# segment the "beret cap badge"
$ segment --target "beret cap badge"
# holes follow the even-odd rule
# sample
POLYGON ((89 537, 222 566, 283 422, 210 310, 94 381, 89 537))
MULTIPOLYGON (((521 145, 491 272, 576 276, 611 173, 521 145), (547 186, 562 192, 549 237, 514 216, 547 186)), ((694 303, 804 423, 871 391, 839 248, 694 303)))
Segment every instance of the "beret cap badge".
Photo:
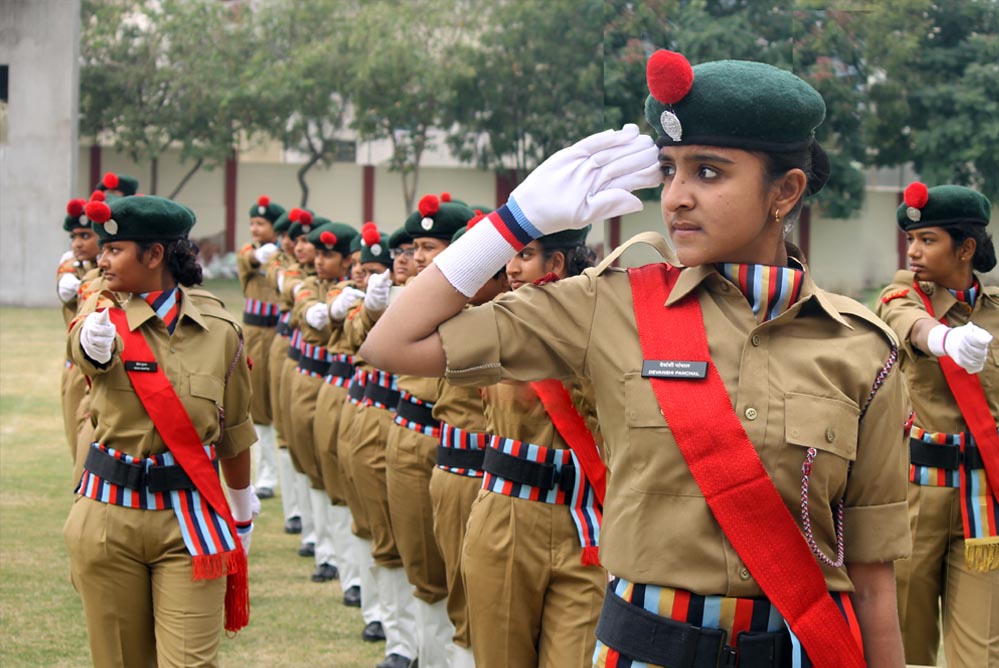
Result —
MULTIPOLYGON (((648 87, 652 97, 665 105, 671 105, 683 99, 689 92, 693 84, 694 72, 688 60, 681 54, 665 50, 658 50, 648 59, 646 71, 648 87)), ((675 142, 681 141, 683 130, 681 121, 673 110, 667 109, 660 114, 660 124, 664 132, 675 142)))
POLYGON ((118 226, 117 222, 113 219, 109 219, 104 225, 104 229, 108 234, 113 235, 117 234, 118 230, 118 226))
POLYGON ((921 209, 927 204, 929 197, 928 189, 926 185, 920 182, 913 182, 905 189, 903 198, 906 205, 906 217, 913 222, 920 222, 922 215, 921 209))

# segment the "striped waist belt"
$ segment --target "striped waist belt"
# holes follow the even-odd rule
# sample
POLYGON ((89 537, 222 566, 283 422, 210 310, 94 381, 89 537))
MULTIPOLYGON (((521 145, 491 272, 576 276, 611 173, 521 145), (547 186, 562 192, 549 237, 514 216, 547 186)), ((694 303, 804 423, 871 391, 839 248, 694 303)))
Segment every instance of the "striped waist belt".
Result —
MULTIPOLYGON (((596 630, 598 641, 594 664, 598 666, 623 665, 622 659, 673 668, 786 668, 811 665, 797 637, 789 631, 783 618, 767 598, 741 598, 699 595, 683 590, 633 583, 616 577, 610 582, 596 630)), ((860 636, 859 626, 848 594, 832 592, 832 596, 858 641, 860 636)))
POLYGON ((488 434, 469 432, 453 426, 445 422, 441 422, 436 464, 437 468, 459 475, 471 477, 483 477, 483 462, 490 436, 488 434))
POLYGON ((300 347, 300 355, 297 364, 297 370, 303 374, 318 378, 322 378, 328 373, 332 357, 329 353, 326 347, 313 344, 303 343, 300 347))
POLYGON ((396 414, 394 418, 394 423, 422 434, 436 438, 440 436, 440 421, 435 419, 432 414, 433 403, 424 401, 416 397, 403 389, 396 406, 396 414))
POLYGON ((301 351, 302 341, 302 335, 300 330, 296 328, 291 329, 289 348, 287 354, 288 358, 296 362, 300 359, 302 350, 301 351))
POLYGON ((345 354, 332 354, 332 360, 326 375, 324 381, 337 387, 346 387, 350 383, 355 371, 353 363, 353 356, 345 354))
POLYGON ((279 315, 279 317, 275 327, 276 334, 285 338, 290 338, 292 331, 289 324, 290 318, 290 311, 285 311, 279 315))
POLYGON ((595 548, 598 544, 602 511, 575 455, 570 449, 549 448, 498 436, 491 436, 483 461, 483 489, 516 498, 547 503, 568 505, 583 548, 595 548))
POLYGON ((348 386, 348 399, 352 404, 357 405, 363 401, 364 393, 369 373, 363 369, 356 369, 348 386))
POLYGON ((957 445, 934 445, 910 436, 910 460, 912 465, 936 467, 951 470, 958 470, 960 466, 970 469, 981 469, 985 467, 977 446, 967 445, 963 449, 957 445))
POLYGON ((245 304, 243 315, 243 323, 260 327, 275 327, 278 323, 280 315, 278 304, 247 298, 245 304))
POLYGON ((931 432, 917 426, 912 426, 909 433, 910 461, 910 482, 921 485, 956 488, 961 486, 961 470, 970 475, 975 471, 981 472, 972 475, 983 475, 984 465, 979 448, 970 432, 947 433, 941 432, 931 432))
POLYGON ((365 385, 363 398, 361 402, 364 406, 370 406, 391 411, 395 410, 401 396, 397 383, 397 377, 393 374, 375 369, 368 375, 367 384, 365 385))

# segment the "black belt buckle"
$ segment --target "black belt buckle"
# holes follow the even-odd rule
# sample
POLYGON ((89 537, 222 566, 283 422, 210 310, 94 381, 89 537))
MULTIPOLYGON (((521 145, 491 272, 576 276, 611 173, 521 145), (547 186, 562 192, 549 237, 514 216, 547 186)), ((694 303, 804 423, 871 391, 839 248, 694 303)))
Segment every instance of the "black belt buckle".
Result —
POLYGON ((561 490, 567 493, 572 493, 575 484, 576 476, 576 470, 574 465, 570 462, 566 462, 555 474, 555 481, 561 490))
MULTIPOLYGON (((750 632, 746 631, 739 633, 736 643, 739 657, 738 666, 742 668, 785 668, 790 666, 791 652, 790 634, 785 628, 775 632, 750 632)), ((731 665, 735 666, 734 661, 731 665)))

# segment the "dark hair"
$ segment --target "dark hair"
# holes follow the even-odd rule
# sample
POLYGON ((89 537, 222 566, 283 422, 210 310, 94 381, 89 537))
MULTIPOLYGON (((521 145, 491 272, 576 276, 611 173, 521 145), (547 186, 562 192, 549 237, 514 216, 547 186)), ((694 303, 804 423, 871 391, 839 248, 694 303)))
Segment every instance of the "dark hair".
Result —
POLYGON ((538 245, 546 261, 550 259, 556 252, 561 252, 565 258, 566 277, 576 276, 579 275, 586 269, 594 266, 594 256, 586 245, 570 246, 559 246, 547 248, 542 241, 538 240, 538 245))
POLYGON ((184 238, 168 241, 141 241, 137 242, 141 254, 143 254, 156 243, 162 244, 164 248, 164 255, 167 267, 176 282, 186 287, 202 284, 203 280, 202 268, 198 261, 198 255, 199 249, 196 243, 188 238, 184 238))
POLYGON ((943 227, 951 235, 953 250, 956 251, 966 239, 971 238, 977 243, 972 261, 973 270, 983 273, 991 271, 997 264, 995 249, 991 236, 986 231, 985 227, 975 224, 960 224, 943 227))

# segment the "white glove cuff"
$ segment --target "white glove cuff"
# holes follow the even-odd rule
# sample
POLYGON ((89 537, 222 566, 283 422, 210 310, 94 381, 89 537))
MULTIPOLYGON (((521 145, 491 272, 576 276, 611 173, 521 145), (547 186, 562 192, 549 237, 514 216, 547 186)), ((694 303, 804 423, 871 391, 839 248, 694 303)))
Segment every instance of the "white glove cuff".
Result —
MULTIPOLYGON (((435 257, 434 262, 451 285, 465 296, 470 298, 518 252, 498 229, 494 217, 499 218, 496 211, 466 233, 461 238, 435 257)), ((528 244, 530 239, 519 247, 528 244)))
POLYGON ((948 334, 951 328, 945 325, 939 324, 929 331, 927 339, 927 346, 932 355, 938 357, 942 357, 948 355, 944 345, 948 334))
POLYGON ((229 498, 233 519, 237 522, 244 523, 252 520, 253 514, 253 499, 255 495, 255 491, 254 487, 251 483, 248 487, 241 489, 234 489, 227 486, 227 490, 229 498))

